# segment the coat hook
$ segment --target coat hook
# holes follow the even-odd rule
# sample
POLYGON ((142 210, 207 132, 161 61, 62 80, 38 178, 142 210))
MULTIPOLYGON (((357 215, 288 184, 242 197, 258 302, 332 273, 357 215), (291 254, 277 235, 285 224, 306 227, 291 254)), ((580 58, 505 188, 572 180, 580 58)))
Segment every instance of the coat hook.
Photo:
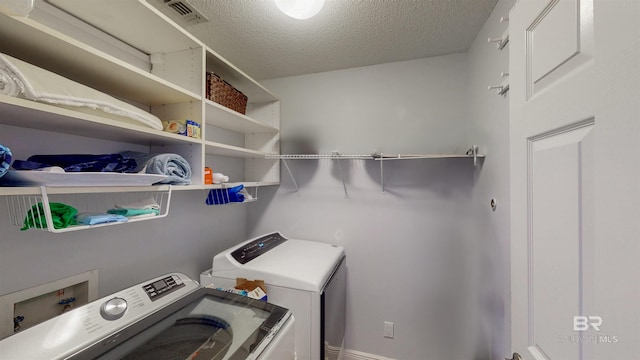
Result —
POLYGON ((488 86, 488 90, 496 89, 498 95, 504 95, 509 89, 509 85, 510 84, 506 83, 502 85, 490 85, 488 86))

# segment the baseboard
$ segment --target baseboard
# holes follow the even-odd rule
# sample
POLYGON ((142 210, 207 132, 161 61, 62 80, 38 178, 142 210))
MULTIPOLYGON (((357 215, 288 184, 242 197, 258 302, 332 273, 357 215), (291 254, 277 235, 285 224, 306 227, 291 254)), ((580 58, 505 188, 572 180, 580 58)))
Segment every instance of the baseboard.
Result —
POLYGON ((344 351, 344 355, 343 360, 394 360, 394 359, 381 356, 372 354, 365 353, 360 351, 345 349, 344 351))

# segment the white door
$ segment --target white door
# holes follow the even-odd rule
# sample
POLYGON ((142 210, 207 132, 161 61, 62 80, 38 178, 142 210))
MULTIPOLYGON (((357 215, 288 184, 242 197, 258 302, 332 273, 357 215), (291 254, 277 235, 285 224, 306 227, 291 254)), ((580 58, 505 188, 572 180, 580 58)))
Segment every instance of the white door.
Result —
POLYGON ((640 0, 520 0, 514 6, 509 16, 511 195, 511 320, 512 350, 527 360, 595 360, 640 359, 640 10, 640 0))

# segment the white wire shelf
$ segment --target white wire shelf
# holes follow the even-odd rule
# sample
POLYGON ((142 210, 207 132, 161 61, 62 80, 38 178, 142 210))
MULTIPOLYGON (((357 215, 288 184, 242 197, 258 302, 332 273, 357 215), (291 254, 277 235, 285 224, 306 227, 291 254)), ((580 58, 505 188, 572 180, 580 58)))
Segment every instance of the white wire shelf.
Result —
MULTIPOLYGON (((381 184, 382 192, 385 193, 384 182, 384 168, 383 164, 385 161, 398 160, 433 159, 460 158, 466 158, 473 159, 473 165, 477 167, 478 159, 486 157, 478 152, 478 147, 474 144, 466 153, 462 154, 385 154, 381 153, 363 154, 342 154, 338 152, 333 152, 330 154, 294 154, 266 155, 265 159, 274 159, 281 160, 293 183, 298 194, 300 193, 299 187, 286 160, 319 160, 323 159, 338 160, 348 159, 363 160, 375 160, 380 161, 381 184)), ((348 193, 345 180, 340 162, 338 161, 338 168, 341 175, 345 197, 348 197, 348 193)))
POLYGON ((24 230, 31 229, 46 231, 54 233, 62 233, 100 227, 118 225, 135 222, 159 219, 167 216, 170 208, 171 192, 171 186, 143 187, 121 189, 109 188, 84 188, 84 192, 70 194, 69 189, 80 189, 78 188, 49 188, 42 186, 37 193, 32 192, 15 194, 6 196, 6 202, 10 217, 11 224, 24 230), (88 225, 65 224, 56 226, 61 221, 55 221, 52 212, 52 204, 64 204, 75 208, 79 214, 105 214, 109 209, 113 209, 124 204, 131 204, 136 202, 154 203, 158 205, 158 215, 152 215, 128 217, 126 222, 110 222, 88 225))
POLYGON ((286 154, 282 155, 270 154, 265 156, 266 159, 289 160, 308 160, 331 159, 374 159, 376 154, 342 154, 335 152, 331 154, 286 154))

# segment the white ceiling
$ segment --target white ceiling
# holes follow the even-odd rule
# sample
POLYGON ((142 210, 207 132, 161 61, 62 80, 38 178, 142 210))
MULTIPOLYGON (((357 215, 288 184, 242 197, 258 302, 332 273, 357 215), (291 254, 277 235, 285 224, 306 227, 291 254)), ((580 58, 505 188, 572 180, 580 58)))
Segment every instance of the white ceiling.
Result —
POLYGON ((206 16, 210 22, 187 26, 188 30, 229 61, 257 80, 261 80, 435 56, 466 51, 498 0, 326 0, 324 7, 318 15, 308 20, 297 20, 280 13, 273 0, 187 0, 191 5, 206 16))

